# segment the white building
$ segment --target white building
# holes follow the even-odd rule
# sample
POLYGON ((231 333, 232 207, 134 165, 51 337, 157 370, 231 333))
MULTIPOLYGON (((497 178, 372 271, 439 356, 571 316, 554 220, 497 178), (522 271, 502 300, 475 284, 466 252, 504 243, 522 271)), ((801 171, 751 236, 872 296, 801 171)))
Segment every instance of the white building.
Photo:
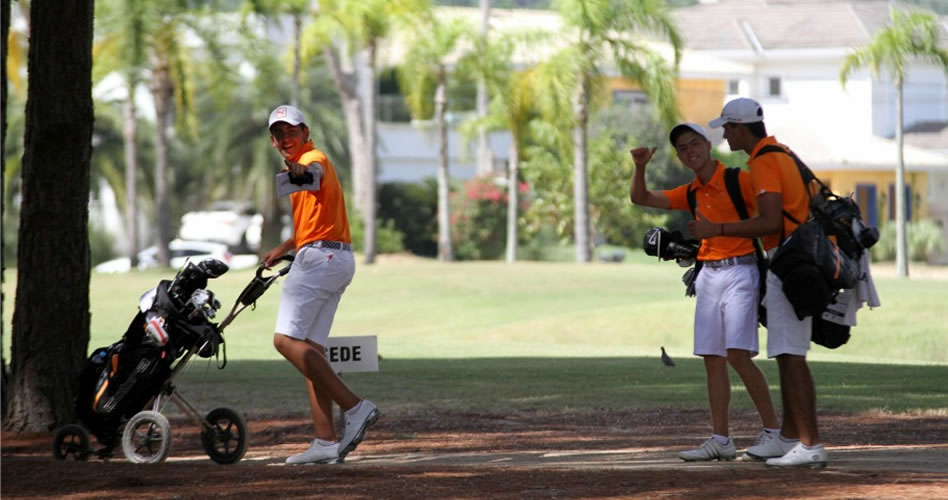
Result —
MULTIPOLYGON (((854 192, 871 224, 879 224, 894 214, 894 173, 897 161, 896 128, 896 90, 884 68, 877 79, 867 67, 850 74, 845 90, 840 83, 840 68, 854 47, 863 46, 888 22, 893 2, 880 1, 786 0, 719 0, 675 11, 675 16, 690 51, 744 65, 720 72, 727 84, 727 99, 742 95, 757 99, 763 105, 768 132, 795 150, 823 179, 830 179, 836 192, 854 192)), ((924 61, 910 61, 903 86, 905 139, 904 155, 909 205, 908 214, 912 220, 931 218, 941 225, 948 242, 948 74, 942 69, 924 61)), ((948 18, 941 17, 943 47, 948 48, 948 18)), ((684 70, 681 79, 690 78, 684 70)))

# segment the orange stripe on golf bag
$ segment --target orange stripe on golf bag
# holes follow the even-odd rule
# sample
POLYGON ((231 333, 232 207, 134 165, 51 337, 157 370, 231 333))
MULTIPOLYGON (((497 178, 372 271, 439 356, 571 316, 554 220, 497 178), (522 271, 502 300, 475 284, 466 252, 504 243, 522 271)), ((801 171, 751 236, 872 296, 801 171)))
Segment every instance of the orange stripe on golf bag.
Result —
POLYGON ((96 408, 100 399, 108 387, 109 385, 109 380, 114 377, 118 369, 118 354, 113 354, 111 358, 111 362, 112 366, 109 377, 102 385, 93 400, 92 405, 93 411, 96 408))

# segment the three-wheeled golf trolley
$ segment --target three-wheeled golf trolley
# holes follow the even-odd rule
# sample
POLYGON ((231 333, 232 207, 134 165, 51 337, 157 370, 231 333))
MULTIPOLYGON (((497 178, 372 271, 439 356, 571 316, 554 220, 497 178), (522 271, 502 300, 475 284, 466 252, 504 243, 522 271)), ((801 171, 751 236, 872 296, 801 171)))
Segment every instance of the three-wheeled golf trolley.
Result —
POLYGON ((121 339, 110 346, 95 349, 81 372, 74 410, 79 422, 63 426, 56 433, 53 446, 54 456, 58 459, 86 460, 92 455, 108 459, 120 441, 124 456, 132 463, 156 463, 164 461, 170 452, 172 437, 169 421, 160 411, 167 398, 201 428, 201 440, 204 450, 213 461, 222 464, 236 463, 244 456, 249 441, 246 421, 241 414, 229 408, 215 408, 204 417, 177 392, 173 380, 187 365, 192 356, 207 358, 225 353, 219 369, 227 365, 222 333, 238 314, 257 300, 277 279, 289 271, 293 257, 285 256, 285 266, 268 276, 263 276, 264 264, 258 267, 255 276, 241 293, 227 317, 218 324, 211 322, 221 305, 207 285, 209 279, 217 278, 229 270, 227 265, 215 259, 206 259, 196 264, 188 262, 171 281, 163 280, 141 297, 137 313, 121 339), (102 446, 97 450, 90 446, 90 432, 102 446))

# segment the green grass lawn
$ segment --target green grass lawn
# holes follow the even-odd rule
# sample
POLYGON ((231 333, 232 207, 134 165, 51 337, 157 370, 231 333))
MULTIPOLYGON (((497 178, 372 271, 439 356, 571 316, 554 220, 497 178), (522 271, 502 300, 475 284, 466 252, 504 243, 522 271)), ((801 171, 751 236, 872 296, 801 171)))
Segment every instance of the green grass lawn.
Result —
MULTIPOLYGON (((693 299, 684 296, 680 267, 634 254, 624 264, 524 263, 479 262, 448 264, 413 258, 390 258, 372 266, 361 265, 337 312, 333 335, 377 335, 382 359, 379 373, 345 375, 353 387, 393 409, 455 408, 469 410, 538 409, 672 405, 705 407, 704 371, 700 359, 691 356, 693 299), (666 370, 657 359, 663 345, 679 364, 666 370)), ((810 355, 822 409, 858 411, 874 409, 948 411, 948 329, 944 316, 948 299, 947 281, 876 279, 883 307, 861 310, 849 344, 832 351, 815 345, 810 355)), ((301 399, 301 380, 271 346, 279 292, 278 283, 259 300, 256 310, 246 309, 225 332, 229 366, 220 372, 202 360, 195 361, 181 381, 205 398, 220 399, 230 406, 260 413, 280 412, 282 397, 301 399)), ((134 314, 140 294, 174 272, 150 271, 118 275, 93 275, 90 288, 92 320, 90 349, 117 341, 134 314)), ((210 284, 227 311, 253 273, 253 269, 230 272, 210 284)), ((8 272, 4 286, 3 347, 9 357, 9 333, 16 274, 8 272)), ((733 376, 735 406, 751 408, 738 379, 733 376)), ((779 387, 774 361, 760 360, 774 391, 779 387)), ((761 351, 765 352, 766 332, 761 328, 761 351)), ((305 409, 302 399, 291 407, 305 409)))

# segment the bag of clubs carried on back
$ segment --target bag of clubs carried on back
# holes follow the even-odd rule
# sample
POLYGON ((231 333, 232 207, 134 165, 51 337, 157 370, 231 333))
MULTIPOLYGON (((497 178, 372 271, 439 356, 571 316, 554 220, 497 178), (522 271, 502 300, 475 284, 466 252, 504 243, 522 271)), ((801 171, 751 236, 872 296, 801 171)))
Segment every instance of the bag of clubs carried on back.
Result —
MULTIPOLYGON (((86 460, 91 454, 108 459, 116 446, 121 445, 125 457, 132 463, 156 463, 164 461, 169 454, 172 438, 169 421, 160 411, 165 400, 170 400, 200 427, 202 447, 212 460, 221 464, 234 464, 244 456, 249 441, 246 422, 242 414, 222 406, 202 415, 178 393, 172 381, 183 370, 194 355, 204 358, 219 357, 223 347, 223 330, 247 305, 238 300, 228 316, 218 324, 212 322, 221 305, 207 285, 209 279, 217 278, 229 270, 227 264, 209 257, 199 263, 187 262, 172 280, 163 280, 140 298, 137 312, 121 339, 109 346, 95 349, 80 372, 73 412, 79 422, 66 425, 57 430, 53 445, 54 456, 58 459, 86 460), (90 433, 102 447, 96 450, 91 447, 90 433)), ((260 276, 265 266, 259 265, 256 276, 241 295, 242 299, 252 292, 254 302, 277 278, 289 271, 289 263, 270 277, 260 276)), ((225 353, 219 369, 227 365, 225 353)), ((290 264, 293 257, 284 257, 290 264)))

